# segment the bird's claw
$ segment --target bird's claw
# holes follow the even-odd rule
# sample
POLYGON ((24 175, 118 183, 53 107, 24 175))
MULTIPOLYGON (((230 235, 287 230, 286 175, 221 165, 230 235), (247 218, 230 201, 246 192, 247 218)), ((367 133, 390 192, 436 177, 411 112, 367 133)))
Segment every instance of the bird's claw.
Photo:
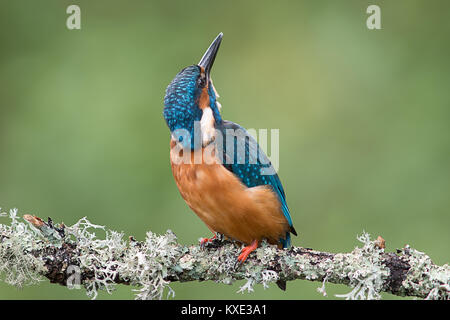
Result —
POLYGON ((246 260, 250 253, 254 251, 258 246, 258 243, 255 239, 250 245, 243 248, 235 263, 234 267, 235 269, 241 266, 246 260))
POLYGON ((215 235, 211 238, 200 238, 200 247, 203 251, 207 245, 209 243, 216 239, 218 237, 215 235))

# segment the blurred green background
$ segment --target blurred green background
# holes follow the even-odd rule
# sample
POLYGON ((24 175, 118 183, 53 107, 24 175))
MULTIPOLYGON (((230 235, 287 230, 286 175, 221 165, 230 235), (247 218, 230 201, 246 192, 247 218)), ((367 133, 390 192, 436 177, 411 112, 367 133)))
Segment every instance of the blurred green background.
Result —
MULTIPOLYGON (((293 244, 331 252, 350 252, 358 243, 356 238, 363 230, 386 239, 387 250, 392 251, 407 244, 428 253, 436 264, 449 263, 450 118, 449 1, 443 1, 217 1, 36 1, 0 0, 0 205, 4 211, 17 206, 20 214, 30 213, 70 225, 86 215, 91 221, 143 240, 148 229, 158 233, 173 229, 182 244, 191 244, 211 233, 182 200, 174 183, 169 164, 169 132, 162 117, 163 99, 166 86, 181 68, 196 63, 215 36, 223 31, 224 39, 213 70, 214 84, 221 96, 223 117, 249 128, 280 128, 280 174, 298 234, 293 244), (366 9, 371 3, 381 6, 382 30, 368 30, 366 9), (66 9, 72 3, 81 7, 81 30, 68 30, 66 9)), ((350 292, 348 287, 328 284, 325 298, 315 290, 322 284, 305 281, 289 282, 287 293, 274 286, 267 290, 257 286, 254 294, 236 294, 241 282, 228 286, 211 282, 172 284, 177 299, 332 299, 334 294, 350 292)), ((43 282, 39 285, 17 289, 0 282, 0 299, 87 299, 84 290, 72 290, 43 282)), ((135 296, 130 287, 120 285, 114 295, 100 294, 99 299, 131 299, 135 296)))

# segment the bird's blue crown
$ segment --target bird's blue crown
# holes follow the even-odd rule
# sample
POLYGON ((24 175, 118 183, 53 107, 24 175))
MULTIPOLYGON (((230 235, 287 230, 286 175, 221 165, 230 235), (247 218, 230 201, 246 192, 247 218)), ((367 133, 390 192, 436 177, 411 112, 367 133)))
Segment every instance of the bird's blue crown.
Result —
MULTIPOLYGON (((201 137, 200 132, 194 132, 195 127, 194 123, 201 120, 203 112, 199 105, 199 99, 205 84, 205 79, 202 75, 202 69, 197 65, 193 65, 185 68, 178 73, 167 88, 164 100, 164 109, 163 114, 166 122, 171 132, 178 141, 182 143, 184 147, 188 147, 190 143, 192 150, 201 147, 201 138, 194 139, 193 136, 201 137), (190 137, 186 137, 186 133, 189 133, 190 137)), ((216 102, 216 96, 211 82, 209 82, 208 89, 209 101, 216 123, 221 123, 222 120, 216 102)))

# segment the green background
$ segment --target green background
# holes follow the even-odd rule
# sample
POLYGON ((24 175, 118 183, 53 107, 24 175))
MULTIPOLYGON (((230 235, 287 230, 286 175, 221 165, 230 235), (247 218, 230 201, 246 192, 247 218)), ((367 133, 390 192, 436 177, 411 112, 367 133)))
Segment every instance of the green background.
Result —
MULTIPOLYGON (((21 215, 29 213, 70 225, 85 215, 92 222, 143 240, 148 229, 159 234, 172 229, 183 244, 191 244, 211 233, 183 202, 174 183, 169 164, 169 132, 162 116, 164 89, 179 70, 198 61, 215 36, 223 31, 224 37, 212 74, 223 108, 223 116, 248 128, 280 128, 280 174, 298 235, 292 244, 332 252, 348 252, 359 244, 355 237, 364 231, 386 239, 387 250, 392 251, 407 244, 427 253, 438 264, 449 263, 450 116, 449 67, 450 2, 446 1, 171 1, 36 1, 0 0, 0 205, 4 211, 17 206, 21 215), (381 6, 382 30, 368 30, 366 9, 370 3, 381 6), (81 30, 68 30, 66 9, 71 3, 81 6, 81 30)), ((326 298, 315 290, 321 283, 304 281, 289 282, 287 293, 274 286, 266 290, 257 286, 254 294, 236 294, 242 281, 230 286, 210 282, 173 284, 177 299, 332 299, 334 294, 350 292, 348 287, 328 284, 326 298)), ((17 289, 0 282, 0 299, 87 299, 84 290, 72 290, 48 283, 17 289)), ((99 299, 133 299, 131 287, 119 286, 113 295, 102 293, 99 299)))

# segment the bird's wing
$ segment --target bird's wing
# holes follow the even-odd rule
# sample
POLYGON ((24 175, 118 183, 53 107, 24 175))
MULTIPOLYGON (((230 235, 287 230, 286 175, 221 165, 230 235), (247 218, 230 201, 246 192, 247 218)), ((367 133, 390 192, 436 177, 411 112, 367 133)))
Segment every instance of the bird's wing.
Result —
POLYGON ((278 197, 282 206, 283 213, 291 228, 290 231, 296 235, 296 232, 293 226, 288 206, 287 206, 285 193, 282 184, 269 159, 252 136, 241 126, 233 122, 224 120, 221 124, 216 125, 216 129, 222 133, 223 143, 217 143, 218 151, 219 155, 223 155, 222 162, 225 167, 234 174, 249 188, 261 185, 270 185, 278 197))

